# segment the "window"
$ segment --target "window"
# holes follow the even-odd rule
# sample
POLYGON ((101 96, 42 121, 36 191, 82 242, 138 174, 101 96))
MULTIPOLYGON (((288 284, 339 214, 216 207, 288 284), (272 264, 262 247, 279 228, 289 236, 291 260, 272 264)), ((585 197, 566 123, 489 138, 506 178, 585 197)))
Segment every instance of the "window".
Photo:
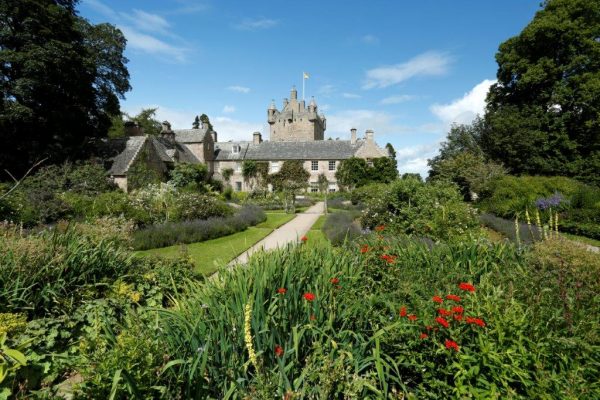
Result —
POLYGON ((373 160, 371 159, 367 159, 367 163, 368 167, 373 167, 373 160))
POLYGON ((328 166, 329 171, 335 171, 336 169, 336 161, 329 161, 328 166))
POLYGON ((242 164, 240 163, 236 163, 235 166, 235 172, 240 173, 242 172, 242 164))
POLYGON ((311 161, 311 170, 314 171, 318 171, 319 167, 318 169, 318 161, 311 161))
POLYGON ((236 181, 235 183, 236 191, 241 191, 242 189, 242 182, 240 181, 236 181))
POLYGON ((274 173, 279 172, 279 162, 271 162, 271 173, 274 173))
POLYGON ((235 154, 239 153, 241 149, 241 146, 237 145, 233 145, 232 149, 232 153, 235 154))
POLYGON ((317 182, 311 182, 310 185, 310 192, 313 193, 317 193, 319 190, 319 186, 317 182))

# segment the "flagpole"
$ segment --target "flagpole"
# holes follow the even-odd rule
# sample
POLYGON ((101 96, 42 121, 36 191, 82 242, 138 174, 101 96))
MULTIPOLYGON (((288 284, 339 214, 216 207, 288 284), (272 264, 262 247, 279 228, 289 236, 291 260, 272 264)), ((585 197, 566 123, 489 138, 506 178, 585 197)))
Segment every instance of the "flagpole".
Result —
POLYGON ((303 78, 302 95, 302 99, 304 102, 305 98, 305 79, 306 81, 305 77, 306 75, 303 71, 303 78))

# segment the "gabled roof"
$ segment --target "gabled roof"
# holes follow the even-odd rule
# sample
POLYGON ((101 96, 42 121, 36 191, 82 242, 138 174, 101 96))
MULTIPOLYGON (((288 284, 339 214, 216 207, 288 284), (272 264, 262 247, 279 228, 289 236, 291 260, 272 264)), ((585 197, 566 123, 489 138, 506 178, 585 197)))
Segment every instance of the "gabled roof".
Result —
POLYGON ((263 142, 259 144, 249 144, 246 152, 245 159, 252 160, 333 160, 347 159, 353 157, 358 149, 362 146, 362 141, 352 145, 350 141, 342 140, 319 140, 317 141, 295 142, 263 142))
POLYGON ((231 161, 242 160, 246 158, 245 156, 249 145, 252 142, 242 141, 237 142, 219 142, 215 143, 215 161, 231 161), (233 146, 240 146, 240 152, 233 152, 233 146))
POLYGON ((175 136, 176 141, 182 143, 199 143, 203 142, 206 133, 207 132, 200 128, 198 129, 192 129, 174 130, 175 136))

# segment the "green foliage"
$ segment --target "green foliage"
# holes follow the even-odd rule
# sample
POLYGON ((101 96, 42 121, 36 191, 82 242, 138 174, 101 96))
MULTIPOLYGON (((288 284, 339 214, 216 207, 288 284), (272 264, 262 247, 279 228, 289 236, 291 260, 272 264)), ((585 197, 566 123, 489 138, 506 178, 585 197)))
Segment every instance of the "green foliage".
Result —
POLYGON ((340 245, 347 241, 352 241, 360 235, 360 227, 356 220, 358 215, 354 212, 340 211, 328 215, 323 224, 322 230, 325 235, 331 244, 336 245, 340 245))
POLYGON ((446 180, 455 183, 459 188, 465 200, 472 200, 472 194, 485 197, 489 192, 489 186, 491 182, 504 176, 505 172, 504 168, 500 165, 490 161, 486 162, 483 156, 474 154, 470 152, 463 152, 451 158, 444 159, 436 163, 435 168, 435 175, 430 171, 431 180, 446 180))
POLYGON ((199 118, 200 122, 205 123, 208 125, 208 129, 209 131, 213 131, 214 130, 212 125, 210 121, 208 116, 205 114, 201 114, 199 118))
POLYGON ((121 31, 109 24, 93 25, 76 13, 75 8, 76 1, 7 0, 0 3, 0 22, 4 28, 0 33, 0 74, 2 78, 2 96, 0 100, 0 148, 11 150, 0 153, 0 170, 9 170, 14 176, 20 176, 37 161, 49 157, 53 163, 85 157, 90 139, 106 136, 111 116, 119 114, 119 99, 130 89, 128 72, 125 66, 128 60, 123 56, 126 41, 121 31))
POLYGON ((138 125, 142 129, 144 134, 149 135, 154 135, 156 136, 160 134, 162 127, 161 122, 155 118, 157 108, 150 108, 146 109, 142 109, 138 114, 133 117, 126 115, 128 122, 132 122, 138 125))
POLYGON ((391 143, 387 143, 385 147, 389 154, 390 154, 390 158, 395 161, 396 161, 396 152, 392 144, 391 143))
POLYGON ((579 191, 583 185, 579 182, 569 178, 563 177, 535 177, 523 176, 519 177, 511 176, 505 176, 490 183, 489 190, 489 196, 482 199, 481 204, 482 208, 498 216, 511 219, 518 215, 522 216, 526 209, 533 210, 536 208, 535 201, 541 197, 547 197, 557 192, 569 198, 579 191))
POLYGON ((196 116, 192 125, 192 129, 199 129, 200 127, 200 121, 198 116, 196 116))
POLYGON ((389 183, 393 181, 398 178, 398 174, 397 163, 393 158, 383 157, 378 158, 373 158, 373 166, 369 168, 369 172, 371 176, 370 180, 373 182, 389 183))
POLYGON ((599 123, 600 98, 596 95, 599 84, 600 58, 600 5, 597 1, 577 0, 548 0, 530 23, 520 34, 502 43, 496 56, 498 64, 497 83, 491 87, 487 100, 486 123, 488 127, 482 136, 482 147, 491 158, 502 163, 513 173, 528 174, 576 176, 590 182, 598 182, 598 168, 600 160, 600 139, 597 134, 599 123))
POLYGON ((204 164, 179 163, 175 165, 174 169, 170 171, 170 182, 177 188, 187 188, 191 190, 197 190, 203 182, 205 182, 207 176, 208 170, 207 166, 204 164))
POLYGON ((142 149, 140 154, 129 168, 127 172, 127 190, 132 191, 137 189, 141 189, 150 185, 156 185, 163 181, 164 173, 149 165, 148 161, 149 155, 147 149, 142 149))
POLYGON ((380 225, 386 226, 392 231, 426 237, 436 240, 448 240, 467 236, 477 229, 478 219, 474 210, 464 203, 455 185, 441 181, 426 183, 412 179, 398 180, 387 186, 370 186, 371 193, 365 192, 360 198, 365 207, 361 220, 363 227, 373 228, 380 225))
POLYGON ((357 187, 364 185, 368 179, 368 166, 365 159, 353 157, 340 162, 340 163, 336 171, 335 176, 339 185, 347 190, 351 190, 357 187))
POLYGON ((296 160, 286 160, 283 164, 279 172, 269 175, 269 182, 273 187, 273 191, 280 192, 283 196, 286 211, 295 212, 295 199, 296 195, 306 188, 308 184, 309 172, 304 169, 302 161, 296 160))
POLYGON ((228 185, 230 182, 231 176, 232 176, 234 172, 233 168, 227 168, 223 170, 222 173, 223 178, 228 185))

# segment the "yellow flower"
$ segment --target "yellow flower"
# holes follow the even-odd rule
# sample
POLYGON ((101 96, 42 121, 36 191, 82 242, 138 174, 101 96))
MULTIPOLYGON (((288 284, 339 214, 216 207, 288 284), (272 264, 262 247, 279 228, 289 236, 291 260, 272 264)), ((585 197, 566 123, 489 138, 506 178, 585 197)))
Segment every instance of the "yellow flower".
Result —
POLYGON ((139 303, 140 299, 141 299, 141 295, 139 292, 135 291, 134 291, 129 294, 130 299, 135 303, 139 303))
POLYGON ((245 341, 246 347, 248 351, 250 361, 258 371, 258 362, 257 358, 256 353, 253 346, 251 328, 251 319, 252 313, 251 304, 247 303, 245 307, 244 318, 245 316, 244 332, 245 330, 245 341))
POLYGON ((9 335, 10 334, 19 333, 25 330, 27 323, 26 316, 22 314, 6 313, 0 313, 0 335, 5 334, 9 335))

